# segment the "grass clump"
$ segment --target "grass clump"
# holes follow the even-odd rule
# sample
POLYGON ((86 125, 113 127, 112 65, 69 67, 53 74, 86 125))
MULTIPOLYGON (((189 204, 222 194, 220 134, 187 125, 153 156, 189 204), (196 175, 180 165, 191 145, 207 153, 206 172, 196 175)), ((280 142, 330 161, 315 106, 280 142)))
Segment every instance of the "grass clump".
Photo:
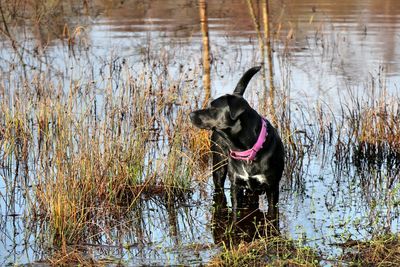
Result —
POLYGON ((368 241, 349 241, 343 244, 342 245, 345 251, 344 256, 344 261, 348 261, 351 266, 400 266, 400 239, 398 234, 389 234, 375 237, 368 241))
POLYGON ((237 246, 231 249, 226 248, 209 263, 209 266, 319 266, 319 255, 312 249, 308 247, 304 247, 297 245, 295 241, 278 236, 276 237, 262 238, 249 243, 245 242, 242 242, 237 246))
MULTIPOLYGON (((123 216, 135 209, 140 199, 161 197, 174 200, 176 195, 188 195, 192 190, 192 180, 195 175, 195 165, 198 148, 193 149, 186 144, 191 127, 187 119, 190 107, 178 105, 173 99, 175 94, 187 94, 181 91, 175 92, 166 90, 172 82, 164 77, 157 78, 151 73, 135 73, 126 65, 122 65, 118 79, 109 79, 93 81, 84 75, 77 80, 59 81, 49 78, 44 74, 32 77, 32 82, 26 81, 29 86, 16 88, 12 86, 0 88, 10 96, 0 98, 0 145, 2 152, 1 163, 11 175, 4 178, 4 183, 11 188, 10 195, 15 194, 15 190, 23 189, 31 232, 35 237, 43 250, 49 253, 43 258, 56 258, 61 259, 70 254, 71 248, 80 247, 84 244, 113 244, 113 234, 116 227, 121 227, 123 216)), ((191 84, 181 85, 182 90, 191 90, 191 84)), ((73 249, 73 255, 78 255, 77 249, 73 249)), ((82 257, 75 262, 83 262, 82 257)))
POLYGON ((386 162, 390 163, 394 161, 400 161, 400 128, 398 122, 400 118, 400 110, 398 104, 399 99, 392 99, 393 102, 390 101, 391 97, 384 96, 377 101, 372 100, 362 105, 356 102, 356 107, 348 112, 349 124, 349 135, 354 145, 355 157, 359 159, 358 164, 361 164, 360 160, 366 161, 367 163, 379 166, 386 162))

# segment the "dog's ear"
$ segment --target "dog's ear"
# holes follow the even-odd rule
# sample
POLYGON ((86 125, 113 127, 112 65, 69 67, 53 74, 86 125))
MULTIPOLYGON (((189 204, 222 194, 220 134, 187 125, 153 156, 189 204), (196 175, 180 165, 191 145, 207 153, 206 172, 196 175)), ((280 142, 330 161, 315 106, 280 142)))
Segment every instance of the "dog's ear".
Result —
POLYGON ((235 95, 229 95, 228 100, 227 98, 229 108, 230 110, 230 116, 232 120, 237 120, 242 113, 247 110, 249 106, 246 100, 245 101, 242 97, 235 95))

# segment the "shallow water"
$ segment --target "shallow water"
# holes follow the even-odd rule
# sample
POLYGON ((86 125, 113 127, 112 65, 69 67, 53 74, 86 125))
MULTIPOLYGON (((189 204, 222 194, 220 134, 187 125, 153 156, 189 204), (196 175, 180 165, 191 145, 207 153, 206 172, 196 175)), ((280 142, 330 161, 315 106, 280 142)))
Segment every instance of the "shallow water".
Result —
MULTIPOLYGON (((278 90, 285 88, 292 105, 300 108, 293 110, 293 118, 299 117, 303 113, 302 108, 320 105, 332 110, 332 117, 339 116, 340 104, 350 104, 349 96, 371 97, 380 92, 371 83, 378 85, 383 80, 385 90, 390 94, 398 94, 400 52, 398 44, 400 23, 400 2, 396 0, 286 1, 270 1, 275 81, 279 96, 284 94, 278 90)), ((173 80, 183 71, 190 73, 201 72, 201 37, 198 1, 158 1, 123 1, 118 4, 108 4, 102 1, 93 1, 83 7, 76 3, 45 25, 36 25, 29 20, 13 24, 13 36, 28 48, 36 48, 39 55, 32 58, 26 53, 27 67, 46 70, 55 79, 76 79, 90 72, 99 87, 106 82, 101 74, 109 67, 108 60, 125 61, 140 74, 144 58, 150 62, 166 62, 168 77, 173 80), (65 38, 60 40, 66 25, 75 38, 73 45, 69 46, 65 38)), ((333 147, 324 151, 319 146, 308 153, 301 170, 302 186, 295 187, 283 182, 279 207, 281 216, 281 233, 321 250, 326 258, 337 256, 341 251, 335 244, 351 239, 364 239, 385 226, 393 232, 399 232, 399 208, 389 205, 399 199, 399 193, 383 184, 366 184, 362 172, 381 172, 368 169, 357 171, 353 165, 342 167, 335 157, 333 147)), ((188 202, 172 209, 156 201, 143 201, 139 214, 129 214, 127 220, 142 222, 132 225, 133 235, 122 235, 121 240, 114 239, 115 247, 105 245, 95 250, 99 258, 109 255, 125 261, 130 265, 155 264, 197 264, 207 262, 219 248, 215 244, 212 228, 212 182, 210 178, 203 189, 196 190, 188 202)), ((207 3, 211 53, 211 79, 212 97, 231 92, 242 73, 247 69, 261 62, 257 37, 246 1, 231 1, 215 0, 207 3)), ((7 191, 13 176, 4 168, 1 173, 1 204, 0 265, 11 263, 28 263, 40 259, 40 245, 30 246, 41 241, 32 236, 26 241, 25 228, 28 224, 21 215, 26 213, 22 193, 17 189, 16 201, 10 200, 7 191)), ((8 74, 18 60, 7 37, 1 36, 1 75, 4 83, 11 84, 19 79, 8 74)), ((245 96, 255 104, 263 86, 259 75, 250 84, 245 96)), ((256 14, 261 17, 260 4, 253 4, 256 14)), ((119 237, 117 228, 112 236, 119 237)), ((108 235, 100 237, 107 242, 108 235)))

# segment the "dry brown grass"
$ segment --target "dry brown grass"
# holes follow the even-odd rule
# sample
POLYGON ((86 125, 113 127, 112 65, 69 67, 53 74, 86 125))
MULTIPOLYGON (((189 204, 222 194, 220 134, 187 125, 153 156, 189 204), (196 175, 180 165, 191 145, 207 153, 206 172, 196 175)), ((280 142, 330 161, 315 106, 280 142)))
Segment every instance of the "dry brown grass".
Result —
POLYGON ((194 160, 197 162, 202 169, 207 168, 208 164, 209 164, 210 152, 210 148, 211 144, 210 139, 211 134, 210 131, 204 130, 200 130, 193 127, 189 127, 188 130, 189 148, 196 157, 194 160))
POLYGON ((31 219, 39 221, 46 226, 34 234, 47 241, 47 247, 59 248, 54 251, 56 258, 62 259, 71 253, 67 248, 87 242, 94 243, 99 242, 100 233, 111 231, 123 216, 129 211, 135 208, 137 201, 142 198, 173 196, 171 200, 190 193, 197 175, 204 175, 204 170, 198 169, 198 159, 207 154, 207 133, 202 133, 198 139, 188 120, 189 105, 183 106, 179 104, 177 95, 188 96, 184 90, 192 90, 191 84, 186 84, 182 91, 178 91, 171 85, 169 90, 161 90, 158 85, 168 85, 168 80, 160 80, 141 74, 134 76, 127 67, 116 89, 113 83, 106 84, 104 88, 95 87, 90 80, 71 81, 66 90, 58 83, 42 74, 29 81, 30 87, 14 88, 2 88, 1 91, 10 93, 9 97, 2 97, 0 101, 0 117, 1 133, 0 144, 3 149, 2 164, 14 174, 15 180, 6 180, 4 183, 25 189, 31 219), (193 137, 194 142, 189 144, 193 137))
POLYGON ((400 153, 400 127, 398 122, 400 118, 400 110, 398 104, 398 99, 393 99, 386 95, 383 96, 377 101, 366 103, 364 105, 358 104, 356 108, 349 112, 349 123, 352 128, 352 133, 361 146, 366 146, 384 147, 400 153))

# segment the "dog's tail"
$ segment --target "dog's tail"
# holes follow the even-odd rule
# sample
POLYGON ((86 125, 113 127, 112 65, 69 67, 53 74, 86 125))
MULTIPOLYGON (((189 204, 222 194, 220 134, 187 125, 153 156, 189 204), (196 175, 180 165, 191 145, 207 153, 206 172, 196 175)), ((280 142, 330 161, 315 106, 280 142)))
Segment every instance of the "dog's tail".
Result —
POLYGON ((248 84, 251 79, 261 68, 261 66, 259 66, 251 68, 245 72, 239 81, 233 93, 236 94, 243 96, 243 95, 248 84))

